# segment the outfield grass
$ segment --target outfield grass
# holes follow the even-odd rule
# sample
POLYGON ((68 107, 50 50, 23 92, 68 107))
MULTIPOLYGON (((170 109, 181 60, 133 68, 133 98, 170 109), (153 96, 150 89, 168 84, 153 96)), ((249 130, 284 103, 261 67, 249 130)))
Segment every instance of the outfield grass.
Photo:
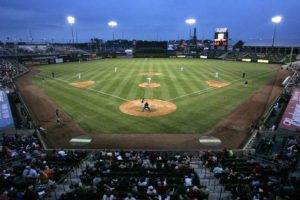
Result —
POLYGON ((249 97, 255 91, 272 79, 276 73, 273 65, 212 60, 188 59, 104 59, 104 60, 54 65, 40 66, 41 73, 33 79, 50 97, 84 129, 88 132, 99 133, 197 133, 207 131, 249 97), (177 111, 166 116, 148 118, 131 116, 119 112, 119 105, 128 100, 141 99, 142 97, 160 99, 170 101, 177 105, 177 111), (160 72, 161 76, 152 76, 152 81, 162 84, 160 88, 139 88, 138 84, 147 81, 145 76, 137 76, 140 72, 160 72), (232 83, 228 86, 223 88, 213 88, 205 84, 205 80, 216 80, 215 71, 219 73, 219 81, 232 83), (88 80, 95 81, 95 84, 87 88, 77 88, 67 84, 71 82, 87 81, 88 80), (244 87, 244 81, 241 76, 244 71, 249 84, 247 88, 244 87), (43 84, 41 75, 49 77, 43 84), (53 71, 55 75, 55 79, 50 78, 53 71), (81 73, 81 79, 78 79, 78 73, 81 73), (118 70, 115 74, 114 70, 115 66, 118 70), (179 70, 183 65, 184 71, 179 70))

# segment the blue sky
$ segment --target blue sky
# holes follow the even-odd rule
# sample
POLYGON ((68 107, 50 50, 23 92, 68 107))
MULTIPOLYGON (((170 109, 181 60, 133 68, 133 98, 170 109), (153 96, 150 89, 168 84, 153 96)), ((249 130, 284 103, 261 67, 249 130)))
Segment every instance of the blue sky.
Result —
POLYGON ((43 38, 52 39, 58 42, 65 42, 71 40, 71 28, 67 23, 66 18, 69 14, 75 16, 76 20, 74 27, 78 34, 79 41, 87 41, 93 37, 97 37, 107 40, 112 38, 112 31, 107 25, 108 20, 116 20, 119 25, 114 30, 116 38, 155 40, 182 39, 187 39, 189 34, 189 28, 185 23, 185 19, 192 17, 197 18, 197 32, 198 38, 202 39, 213 38, 214 29, 217 27, 228 27, 230 32, 230 37, 233 40, 241 39, 247 41, 252 41, 256 40, 267 41, 271 40, 274 26, 270 20, 272 16, 279 15, 283 15, 283 20, 277 27, 277 37, 278 41, 288 41, 300 43, 300 0, 0 0, 0 40, 5 41, 8 36, 13 41, 14 39, 27 41, 31 32, 35 41, 39 41, 43 38))

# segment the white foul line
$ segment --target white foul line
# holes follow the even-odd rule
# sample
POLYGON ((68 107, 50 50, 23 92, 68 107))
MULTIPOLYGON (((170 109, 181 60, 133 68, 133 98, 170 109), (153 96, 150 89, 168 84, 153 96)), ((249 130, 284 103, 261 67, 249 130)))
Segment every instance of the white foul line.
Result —
MULTIPOLYGON (((195 94, 202 94, 206 92, 211 91, 218 89, 221 89, 219 88, 207 88, 202 90, 196 91, 188 94, 182 95, 165 101, 173 101, 177 99, 181 98, 195 94)), ((233 84, 231 83, 236 82, 243 79, 241 78, 239 79, 237 79, 230 82, 228 83, 233 84)), ((256 77, 260 77, 264 75, 265 74, 267 74, 271 72, 266 72, 262 74, 261 75, 261 76, 252 75, 256 77)))
MULTIPOLYGON (((96 92, 102 94, 112 97, 126 101, 131 101, 129 100, 124 98, 114 95, 100 91, 90 88, 84 88, 84 89, 96 92)), ((68 81, 62 79, 56 78, 55 79, 63 82, 68 83, 68 81)))

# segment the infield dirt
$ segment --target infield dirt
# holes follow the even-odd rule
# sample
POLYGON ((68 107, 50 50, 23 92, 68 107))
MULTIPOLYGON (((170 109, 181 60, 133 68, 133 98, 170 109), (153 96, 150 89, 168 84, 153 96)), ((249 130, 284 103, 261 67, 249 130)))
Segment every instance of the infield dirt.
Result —
POLYGON ((158 83, 149 83, 143 82, 145 83, 141 83, 140 82, 139 87, 149 88, 153 88, 160 87, 160 84, 158 83))
POLYGON ((93 149, 160 149, 195 150, 213 148, 239 148, 250 137, 249 129, 250 125, 259 118, 270 104, 281 92, 281 83, 291 72, 279 69, 276 77, 263 86, 251 96, 248 100, 241 104, 225 118, 222 120, 206 133, 180 134, 167 134, 163 133, 143 134, 136 133, 128 134, 113 134, 87 133, 65 112, 61 111, 63 126, 58 127, 55 123, 55 109, 59 108, 32 80, 33 76, 38 72, 38 67, 33 67, 30 72, 19 78, 15 81, 19 92, 24 99, 31 112, 33 119, 48 131, 43 136, 48 148, 70 148, 74 149, 78 148, 93 149), (211 135, 222 140, 222 145, 214 147, 210 147, 199 143, 199 137, 204 135, 211 135), (69 140, 72 138, 81 135, 90 135, 93 141, 87 145, 78 147, 70 145, 69 140))
POLYGON ((69 85, 80 88, 88 87, 94 84, 96 82, 94 81, 82 81, 84 82, 79 82, 69 83, 69 85))
POLYGON ((142 72, 144 73, 139 73, 139 76, 156 76, 161 75, 161 73, 155 72, 142 72))
POLYGON ((119 106, 120 111, 126 114, 136 116, 150 117, 161 116, 169 114, 176 111, 177 108, 175 104, 170 102, 156 99, 147 99, 143 102, 148 102, 150 107, 150 111, 148 110, 144 110, 143 112, 143 103, 139 100, 135 100, 123 103, 119 106))
POLYGON ((231 84, 223 82, 212 80, 208 80, 207 79, 206 84, 212 87, 217 87, 218 88, 225 87, 231 84))

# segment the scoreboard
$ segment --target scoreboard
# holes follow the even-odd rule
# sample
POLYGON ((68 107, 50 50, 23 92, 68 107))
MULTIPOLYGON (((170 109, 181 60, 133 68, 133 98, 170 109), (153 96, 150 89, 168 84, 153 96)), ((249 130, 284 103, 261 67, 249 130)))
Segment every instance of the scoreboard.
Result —
POLYGON ((215 33, 214 40, 214 44, 215 48, 220 47, 225 47, 227 50, 228 42, 228 29, 226 28, 216 28, 215 33))

